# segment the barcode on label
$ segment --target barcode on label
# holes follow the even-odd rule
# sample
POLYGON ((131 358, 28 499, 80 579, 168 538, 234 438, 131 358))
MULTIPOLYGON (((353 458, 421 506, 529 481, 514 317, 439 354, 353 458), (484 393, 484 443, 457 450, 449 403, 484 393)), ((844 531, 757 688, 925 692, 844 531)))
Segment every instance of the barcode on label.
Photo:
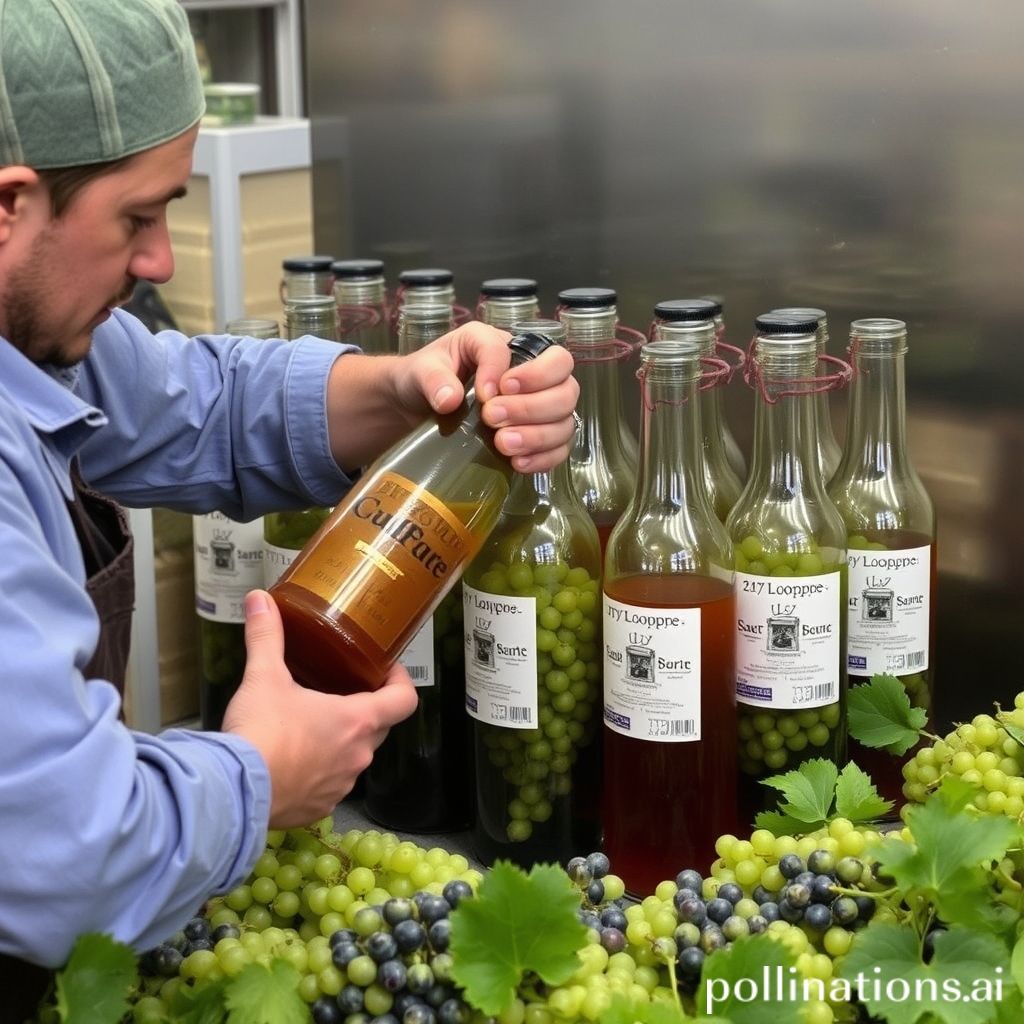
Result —
POLYGON ((415 681, 418 680, 426 680, 429 676, 429 668, 424 665, 414 665, 405 667, 411 679, 415 681))
POLYGON ((684 719, 676 720, 652 718, 648 720, 649 736, 670 737, 696 735, 696 719, 684 719))
POLYGON ((922 650, 920 651, 911 652, 907 654, 906 663, 906 668, 917 668, 922 666, 925 664, 926 652, 922 650))
POLYGON ((508 720, 514 722, 528 722, 532 721, 531 707, 525 706, 509 706, 508 711, 508 720))
POLYGON ((834 683, 828 683, 815 685, 814 692, 815 700, 831 700, 834 696, 834 683))

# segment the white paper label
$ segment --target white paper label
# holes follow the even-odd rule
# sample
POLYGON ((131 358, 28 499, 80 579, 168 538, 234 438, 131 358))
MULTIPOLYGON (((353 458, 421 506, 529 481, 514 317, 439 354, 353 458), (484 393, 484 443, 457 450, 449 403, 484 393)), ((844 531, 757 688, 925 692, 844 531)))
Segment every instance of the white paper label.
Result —
POLYGON ((249 590, 263 588, 263 523, 260 519, 247 523, 238 523, 218 512, 193 517, 195 588, 195 602, 197 615, 210 621, 239 624, 245 622, 244 599, 249 590))
POLYGON ((263 542, 263 566, 264 580, 263 585, 265 589, 273 585, 293 562, 299 553, 298 550, 276 546, 263 542))
POLYGON ((463 592, 466 694, 466 706, 470 716, 482 722, 508 728, 531 729, 537 726, 538 705, 536 663, 536 603, 534 598, 509 597, 480 591, 463 584, 463 592))
POLYGON ((836 572, 812 576, 774 577, 737 572, 735 578, 737 612, 736 647, 737 701, 749 705, 787 710, 822 707, 839 700, 840 641, 840 574, 836 572))
POLYGON ((701 612, 699 608, 678 609, 641 607, 620 603, 605 595, 603 599, 605 655, 604 660, 604 719, 606 726, 617 733, 637 739, 660 742, 695 741, 701 739, 701 612))
POLYGON ((929 666, 929 620, 930 616, 931 548, 924 546, 910 549, 868 551, 851 549, 848 554, 849 577, 848 668, 850 672, 862 675, 885 673, 900 675, 925 671, 929 666))
POLYGON ((400 662, 407 671, 416 687, 431 687, 435 685, 434 672, 434 633, 433 616, 431 616, 414 636, 400 657, 400 662))

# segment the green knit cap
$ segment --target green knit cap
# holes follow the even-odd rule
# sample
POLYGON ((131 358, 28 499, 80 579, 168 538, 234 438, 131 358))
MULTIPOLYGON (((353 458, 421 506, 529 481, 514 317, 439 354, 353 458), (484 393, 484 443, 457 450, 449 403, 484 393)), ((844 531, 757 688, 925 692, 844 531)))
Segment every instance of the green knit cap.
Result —
POLYGON ((204 109, 203 89, 186 14, 177 0, 0 0, 0 165, 23 164, 38 169, 74 166, 112 160, 154 147, 177 136, 199 121, 204 109))

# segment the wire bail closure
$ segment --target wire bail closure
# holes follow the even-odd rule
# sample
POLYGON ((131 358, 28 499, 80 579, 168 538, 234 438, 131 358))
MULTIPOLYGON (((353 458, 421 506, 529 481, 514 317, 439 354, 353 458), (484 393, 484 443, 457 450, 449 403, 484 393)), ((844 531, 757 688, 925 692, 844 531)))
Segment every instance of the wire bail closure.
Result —
POLYGON ((765 402, 775 404, 782 398, 817 394, 835 390, 840 390, 848 385, 852 379, 853 369, 849 363, 837 357, 825 354, 818 354, 815 362, 828 364, 837 367, 834 373, 785 381, 785 386, 779 388, 773 387, 769 395, 769 384, 764 377, 761 365, 755 355, 756 336, 751 340, 747 353, 743 376, 745 383, 753 389, 758 390, 765 402))

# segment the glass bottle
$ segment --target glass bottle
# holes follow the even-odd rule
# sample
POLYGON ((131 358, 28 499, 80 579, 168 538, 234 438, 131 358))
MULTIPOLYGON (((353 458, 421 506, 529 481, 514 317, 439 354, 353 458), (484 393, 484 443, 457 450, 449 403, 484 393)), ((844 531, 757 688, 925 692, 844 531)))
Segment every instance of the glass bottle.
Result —
POLYGON ((387 320, 386 297, 383 261, 374 259, 335 260, 331 265, 334 278, 333 290, 339 317, 338 340, 356 344, 367 354, 385 354, 392 351, 387 320))
MULTIPOLYGON (((933 689, 933 625, 936 576, 935 518, 933 504, 909 458, 906 440, 905 385, 906 326, 902 321, 878 318, 853 321, 850 333, 850 352, 854 369, 844 455, 828 489, 845 523, 848 535, 849 604, 847 665, 852 684, 867 682, 874 673, 894 674, 906 688, 911 704, 931 713, 933 689)), ((870 774, 885 797, 900 802, 902 778, 900 758, 850 742, 851 757, 870 774)))
POLYGON ((411 304, 429 305, 444 304, 453 305, 455 301, 454 276, 450 270, 438 268, 403 270, 399 276, 399 301, 401 305, 411 304))
MULTIPOLYGON (((745 458, 726 421, 723 408, 723 425, 724 429, 723 440, 728 461, 738 479, 742 482, 747 479, 747 467, 745 458)), ((716 309, 713 318, 716 330, 716 343, 718 347, 718 355, 722 357, 722 346, 729 348, 738 356, 742 356, 744 351, 726 343, 726 327, 724 315, 724 306, 722 298, 716 295, 699 296, 702 300, 712 302, 716 309)))
POLYGON ((333 341, 338 341, 338 312, 333 293, 329 295, 311 295, 285 299, 284 308, 285 337, 290 341, 307 335, 333 341))
MULTIPOLYGON (((270 591, 281 610, 285 633, 285 661, 296 680, 312 688, 342 693, 376 689, 383 683, 389 669, 427 618, 432 614, 485 541, 497 520, 514 472, 509 462, 494 448, 492 432, 483 425, 473 391, 455 412, 428 420, 371 465, 270 591)), ((552 344, 541 335, 518 335, 510 340, 513 366, 535 357, 552 344)))
MULTIPOLYGON (((365 813, 387 829, 425 833, 467 828, 471 820, 474 787, 470 721, 465 711, 462 580, 457 581, 406 647, 400 659, 418 689, 418 708, 409 718, 393 727, 377 750, 365 774, 365 813)), ((451 305, 404 306, 400 315, 399 352, 412 352, 452 329, 451 305)))
MULTIPOLYGON (((244 598, 248 590, 263 587, 262 543, 263 525, 261 518, 242 524, 217 512, 193 517, 193 539, 196 612, 199 620, 200 686, 200 715, 202 729, 219 731, 227 705, 241 683, 246 663, 244 598)), ((266 339, 277 337, 278 329, 275 321, 239 317, 226 325, 226 334, 266 339)))
POLYGON ((631 346, 616 339, 617 315, 616 294, 612 289, 594 288, 567 289, 559 293, 559 319, 566 325, 568 346, 575 360, 574 374, 581 389, 576 409, 580 422, 570 460, 570 471, 575 486, 597 527, 603 553, 612 528, 631 499, 634 487, 638 450, 637 442, 626 421, 622 406, 619 375, 620 364, 633 355, 631 346))
POLYGON ((712 504, 705 473, 699 393, 701 361, 714 327, 707 321, 691 326, 691 338, 655 341, 641 349, 642 424, 639 473, 634 497, 611 533, 604 562, 604 848, 632 893, 648 893, 682 866, 708 863, 715 858, 714 837, 737 832, 737 734, 733 638, 735 600, 732 588, 734 547, 712 504))
POLYGON ((427 344, 452 330, 454 326, 452 306, 444 304, 405 305, 400 308, 398 316, 398 355, 406 355, 418 350, 427 344))
MULTIPOLYGON (((717 516, 723 522, 738 498, 742 488, 742 481, 737 477, 730 464, 725 446, 726 428, 722 412, 721 393, 723 382, 719 381, 713 385, 697 392, 700 409, 700 421, 703 433, 703 457, 700 463, 709 495, 717 516)), ((687 338, 701 344, 701 358, 715 357, 717 333, 714 323, 715 309, 721 310, 720 305, 706 300, 671 300, 656 304, 653 334, 655 339, 687 338)))
POLYGON ((758 780, 798 766, 805 758, 822 757, 842 765, 846 750, 846 530, 835 506, 826 494, 818 466, 815 405, 817 350, 817 318, 767 314, 759 317, 747 377, 756 391, 752 472, 725 525, 736 547, 736 623, 735 628, 741 808, 746 815, 775 804, 775 797, 758 780))
MULTIPOLYGON (((843 450, 836 439, 831 418, 828 391, 823 391, 815 395, 815 411, 818 458, 823 480, 827 487, 841 461, 843 450)), ((826 312, 818 308, 788 307, 771 311, 783 315, 815 317, 818 325, 817 334, 818 356, 826 354, 829 336, 826 312)))
POLYGON ((333 287, 332 257, 327 255, 289 257, 282 261, 283 279, 281 285, 281 300, 306 296, 331 295, 333 287))
POLYGON ((501 519, 464 576, 464 626, 466 650, 466 705, 473 720, 477 779, 475 853, 488 865, 500 856, 528 867, 539 860, 564 862, 580 850, 594 850, 599 839, 601 626, 599 541, 595 527, 572 482, 567 462, 548 472, 515 476, 501 519))
POLYGON ((483 322, 503 330, 511 330, 520 320, 536 320, 539 316, 539 308, 537 296, 538 286, 536 280, 520 278, 498 278, 485 281, 481 285, 477 316, 483 322))

